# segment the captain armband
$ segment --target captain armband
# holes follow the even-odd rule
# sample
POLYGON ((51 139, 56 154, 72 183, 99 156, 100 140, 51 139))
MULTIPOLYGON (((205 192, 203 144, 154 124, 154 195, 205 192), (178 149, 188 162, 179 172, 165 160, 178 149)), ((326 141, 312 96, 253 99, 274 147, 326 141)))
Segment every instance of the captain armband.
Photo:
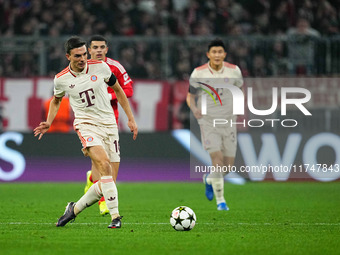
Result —
POLYGON ((116 85, 115 84, 117 80, 116 76, 112 73, 110 78, 109 79, 106 83, 110 86, 116 85))

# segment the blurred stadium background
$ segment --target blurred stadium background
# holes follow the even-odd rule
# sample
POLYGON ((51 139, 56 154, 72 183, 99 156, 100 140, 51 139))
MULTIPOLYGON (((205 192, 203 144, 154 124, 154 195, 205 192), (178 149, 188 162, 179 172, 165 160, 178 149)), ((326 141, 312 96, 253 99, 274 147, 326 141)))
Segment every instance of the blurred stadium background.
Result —
MULTIPOLYGON (((166 180, 179 181, 190 180, 188 151, 182 144, 184 131, 190 122, 190 114, 183 104, 187 92, 189 76, 193 69, 207 61, 205 54, 208 42, 216 37, 222 38, 227 46, 227 61, 240 67, 245 78, 245 85, 254 87, 254 105, 265 110, 271 103, 271 86, 294 86, 307 88, 313 95, 307 106, 312 116, 305 116, 295 109, 289 109, 286 119, 297 119, 299 126, 287 130, 280 127, 240 128, 236 165, 265 164, 289 164, 320 163, 328 166, 340 164, 339 110, 340 98, 340 48, 339 23, 340 0, 334 0, 278 0, 123 0, 118 2, 106 0, 85 0, 71 1, 57 0, 14 1, 0 0, 0 181, 84 181, 90 162, 83 158, 77 136, 71 131, 64 133, 49 133, 40 143, 32 136, 32 130, 44 117, 44 102, 52 96, 53 76, 67 66, 63 45, 70 35, 79 35, 87 39, 94 34, 103 34, 109 41, 109 56, 120 61, 134 81, 134 95, 131 101, 140 129, 140 136, 134 143, 123 125, 124 115, 120 121, 122 162, 119 179, 123 181, 166 180)), ((282 176, 263 174, 259 176, 244 176, 252 180, 272 179, 276 180, 303 179, 326 181, 337 180, 340 176, 339 171, 328 171, 320 173, 307 173, 297 176, 289 173, 282 176)), ((248 112, 244 118, 252 118, 248 112)), ((279 118, 275 112, 272 118, 279 118)))

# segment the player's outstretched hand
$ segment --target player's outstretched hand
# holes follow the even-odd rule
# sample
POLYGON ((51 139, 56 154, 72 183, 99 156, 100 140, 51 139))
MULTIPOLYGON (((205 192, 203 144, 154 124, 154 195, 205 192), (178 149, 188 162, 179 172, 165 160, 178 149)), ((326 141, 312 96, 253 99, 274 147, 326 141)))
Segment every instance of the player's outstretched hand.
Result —
POLYGON ((129 120, 128 123, 128 127, 129 127, 131 132, 133 132, 133 140, 136 140, 138 133, 138 127, 135 121, 136 120, 129 120))
POLYGON ((37 127, 32 131, 34 131, 34 135, 35 137, 39 135, 38 140, 40 140, 43 135, 47 132, 50 127, 50 124, 47 122, 41 122, 38 127, 37 127))

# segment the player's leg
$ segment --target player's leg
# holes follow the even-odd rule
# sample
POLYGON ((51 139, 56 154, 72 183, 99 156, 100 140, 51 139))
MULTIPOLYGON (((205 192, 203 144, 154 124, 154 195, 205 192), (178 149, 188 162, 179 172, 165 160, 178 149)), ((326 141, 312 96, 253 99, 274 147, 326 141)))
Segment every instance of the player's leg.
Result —
POLYGON ((113 162, 109 163, 111 164, 113 174, 112 176, 115 182, 116 182, 118 174, 120 162, 113 162))
POLYGON ((91 164, 92 180, 94 182, 99 181, 101 176, 98 169, 96 169, 96 168, 92 161, 91 160, 91 164))
MULTIPOLYGON (((208 151, 209 149, 209 145, 211 144, 210 139, 211 130, 208 126, 201 124, 200 123, 201 142, 205 150, 208 151)), ((205 194, 206 198, 210 201, 213 200, 214 195, 213 188, 211 184, 211 182, 209 178, 209 173, 203 175, 203 182, 205 186, 205 194)))
MULTIPOLYGON (((107 214, 109 214, 109 210, 108 210, 104 196, 103 196, 99 199, 98 203, 100 214, 100 215, 105 216, 107 214)), ((91 160, 92 168, 91 166, 92 172, 91 170, 92 176, 92 181, 95 183, 100 180, 100 174, 98 170, 92 161, 91 160)))
POLYGON ((93 161, 94 167, 100 172, 101 177, 99 182, 101 186, 102 193, 105 199, 107 207, 111 216, 112 221, 108 227, 111 228, 121 228, 121 218, 123 218, 119 215, 118 206, 118 193, 116 185, 113 178, 113 172, 109 158, 106 152, 103 147, 99 146, 95 146, 89 151, 89 155, 93 161))
MULTIPOLYGON (((100 179, 100 174, 98 170, 96 168, 92 162, 92 171, 88 171, 91 173, 91 181, 87 175, 88 183, 90 180, 91 184, 90 187, 88 184, 87 187, 89 188, 100 179)), ((102 196, 99 200, 98 203, 100 216, 101 215, 103 216, 110 213, 109 209, 107 207, 106 202, 104 196, 102 196)), ((114 182, 116 182, 118 174, 119 166, 119 162, 111 162, 111 167, 113 171, 112 177, 114 182)), ((86 192, 88 189, 84 191, 86 192)))
POLYGON ((86 208, 90 206, 99 200, 103 195, 101 187, 100 182, 96 182, 92 185, 91 185, 87 192, 75 203, 74 202, 70 202, 67 206, 63 216, 59 219, 56 225, 57 226, 63 226, 67 224, 70 221, 76 218, 76 216, 86 208))
POLYGON ((83 210, 87 207, 98 201, 103 195, 103 194, 107 193, 106 188, 106 183, 109 183, 111 179, 113 183, 112 174, 112 172, 109 160, 107 154, 102 146, 92 146, 85 149, 88 155, 91 159, 93 164, 93 168, 101 175, 100 181, 95 182, 95 184, 91 186, 87 192, 81 197, 74 207, 74 212, 76 216, 83 210))
POLYGON ((86 208, 90 206, 99 200, 103 195, 102 191, 101 184, 100 182, 97 182, 93 184, 89 189, 76 203, 74 207, 74 211, 75 215, 77 215, 86 208))
POLYGON ((95 168, 97 169, 101 176, 100 180, 102 192, 105 198, 107 206, 110 212, 111 217, 113 219, 119 216, 118 207, 118 192, 115 183, 113 179, 112 174, 113 173, 108 155, 102 146, 94 146, 89 149, 89 155, 93 162, 95 168))
POLYGON ((88 170, 90 171, 87 171, 86 176, 86 184, 84 189, 84 193, 86 193, 93 184, 92 174, 92 170, 88 170))
MULTIPOLYGON (((103 194, 102 189, 99 182, 96 184, 91 186, 87 192, 77 201, 77 203, 72 202, 68 203, 65 211, 63 216, 58 220, 57 226, 63 226, 73 219, 82 211, 94 203, 98 201, 103 194)), ((85 157, 89 156, 90 150, 97 147, 102 148, 101 143, 101 135, 98 136, 99 133, 93 132, 93 125, 80 124, 76 130, 76 131, 83 146, 82 150, 85 157)), ((110 170, 109 174, 110 176, 111 172, 110 170)))
POLYGON ((57 227, 61 226, 65 226, 68 222, 75 219, 77 215, 85 209, 93 204, 98 201, 103 194, 102 193, 100 185, 100 182, 97 182, 89 188, 89 189, 76 203, 72 202, 68 203, 68 204, 64 213, 59 219, 56 225, 57 227))
MULTIPOLYGON (((121 218, 118 209, 118 194, 116 186, 112 176, 113 172, 110 163, 113 156, 111 155, 113 140, 118 144, 119 137, 118 136, 118 129, 114 135, 112 135, 112 130, 85 124, 80 124, 76 131, 83 145, 83 152, 85 156, 89 156, 93 163, 95 169, 97 169, 100 176, 100 181, 90 187, 90 189, 81 198, 77 203, 71 202, 67 206, 63 216, 58 221, 57 226, 63 226, 76 217, 82 210, 91 205, 104 195, 108 207, 111 215, 112 221, 109 227, 114 228, 121 228, 121 218), (111 145, 110 150, 106 150, 108 144, 111 145)), ((118 162, 120 161, 119 152, 116 151, 114 159, 118 162)))
MULTIPOLYGON (((225 168, 225 170, 230 170, 231 168, 234 164, 237 146, 236 133, 236 129, 235 127, 231 127, 223 130, 222 135, 222 139, 223 141, 221 147, 222 148, 223 160, 222 164, 225 168)), ((218 203, 218 210, 229 210, 229 208, 226 203, 225 200, 224 202, 218 203)), ((227 172, 229 171, 223 171, 222 174, 223 184, 224 182, 224 176, 229 173, 227 172)))
MULTIPOLYGON (((115 184, 117 179, 119 169, 120 161, 119 140, 118 130, 114 130, 115 132, 110 134, 107 140, 106 138, 104 142, 105 144, 105 150, 109 156, 110 164, 112 171, 112 178, 115 184)), ((107 200, 107 198, 105 198, 112 220, 112 221, 108 227, 109 228, 120 228, 121 226, 121 216, 116 217, 116 216, 112 214, 112 210, 110 209, 110 205, 107 200)), ((117 201, 118 199, 118 193, 117 195, 117 201)))
MULTIPOLYGON (((105 216, 103 215, 109 214, 109 210, 108 208, 104 197, 102 197, 98 202, 100 213, 100 215, 105 216)), ((119 167, 120 162, 110 162, 113 174, 112 175, 114 182, 116 183, 119 167)), ((99 172, 95 170, 94 170, 93 172, 99 172)), ((94 166, 93 169, 95 169, 94 166)), ((96 176, 95 178, 97 178, 96 176)))
MULTIPOLYGON (((86 193, 92 185, 100 179, 100 175, 99 173, 94 166, 92 162, 92 166, 91 168, 92 170, 87 171, 87 181, 86 185, 84 189, 84 193, 86 193)), ((98 203, 100 214, 100 215, 104 216, 110 213, 109 212, 109 211, 106 204, 105 198, 103 196, 99 199, 98 203)))
POLYGON ((218 166, 221 168, 223 165, 223 155, 221 151, 222 142, 222 138, 219 130, 208 125, 200 125, 201 133, 201 140, 203 145, 205 149, 210 155, 212 163, 212 166, 214 166, 216 171, 211 171, 210 173, 203 176, 203 181, 205 184, 205 194, 208 200, 212 200, 214 195, 216 196, 216 200, 218 203, 225 202, 223 197, 224 191, 224 183, 222 179, 223 177, 222 173, 218 171, 218 166))
MULTIPOLYGON (((112 176, 115 183, 117 178, 118 173, 120 157, 119 156, 119 149, 118 142, 119 138, 118 135, 118 131, 117 134, 112 135, 112 134, 107 137, 106 136, 103 140, 103 145, 105 150, 109 156, 110 161, 112 160, 118 162, 111 162, 110 163, 112 170, 112 176), (117 146, 117 151, 116 148, 116 144, 117 146)), ((103 216, 110 213, 108 208, 104 197, 102 197, 98 202, 100 213, 103 216)), ((92 160, 92 168, 91 166, 92 172, 92 178, 93 182, 100 180, 101 176, 99 171, 96 166, 92 160)), ((104 134, 108 130, 102 130, 104 134)))
POLYGON ((224 196, 224 182, 222 169, 223 165, 223 155, 221 151, 217 151, 210 153, 210 154, 212 162, 212 165, 216 167, 214 171, 210 173, 207 179, 207 182, 211 184, 216 198, 216 202, 218 207, 218 210, 225 210, 226 208, 226 202, 224 196))
POLYGON ((208 180, 209 174, 204 174, 203 177, 203 182, 205 185, 205 195, 209 201, 213 200, 214 194, 213 189, 211 183, 211 181, 208 182, 208 180))
MULTIPOLYGON (((122 216, 117 217, 113 217, 111 213, 111 215, 112 221, 108 227, 109 228, 120 228, 121 226, 121 221, 122 216)), ((112 174, 113 172, 112 177, 115 183, 116 183, 119 167, 120 162, 111 162, 112 174)), ((105 210, 104 205, 106 206, 107 210, 109 210, 108 206, 106 204, 102 203, 101 202, 102 207, 99 209, 104 210, 105 210)), ((118 197, 117 198, 118 200, 118 197)))
MULTIPOLYGON (((75 203, 71 202, 72 203, 69 203, 63 216, 59 221, 58 220, 57 226, 63 226, 68 222, 73 219, 82 211, 96 202, 102 197, 103 197, 102 187, 106 185, 106 184, 101 183, 104 181, 96 181, 83 196, 75 203)), ((93 169, 95 169, 99 172, 98 168, 98 164, 93 163, 93 169)), ((96 148, 92 150, 94 156, 96 156, 95 154, 100 152, 96 152, 98 148, 96 148)), ((119 167, 119 163, 117 164, 112 164, 115 168, 119 167)), ((120 215, 115 215, 115 219, 116 218, 120 215)), ((118 200, 117 202, 117 208, 118 206, 118 200)), ((117 169, 114 170, 117 172, 117 169)))
MULTIPOLYGON (((227 168, 230 169, 231 169, 232 166, 234 166, 235 157, 233 156, 224 156, 223 158, 224 166, 231 166, 229 167, 227 168)), ((226 171, 222 173, 224 174, 222 175, 225 175, 229 173, 226 171)))
MULTIPOLYGON (((118 174, 120 162, 110 162, 110 163, 112 170, 112 174, 113 172, 112 176, 114 181, 116 182, 118 174)), ((93 182, 95 182, 99 180, 100 180, 100 174, 93 164, 92 162, 92 178, 93 182)))

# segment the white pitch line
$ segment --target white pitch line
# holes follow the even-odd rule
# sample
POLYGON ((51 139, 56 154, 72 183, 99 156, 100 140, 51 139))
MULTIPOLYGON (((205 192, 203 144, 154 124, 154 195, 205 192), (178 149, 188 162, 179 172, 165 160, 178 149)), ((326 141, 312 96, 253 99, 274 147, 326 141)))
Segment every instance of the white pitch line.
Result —
MULTIPOLYGON (((340 226, 340 223, 326 223, 320 222, 322 223, 223 223, 223 225, 232 226, 240 225, 241 226, 340 226)), ((55 223, 47 223, 45 222, 41 223, 19 222, 0 222, 0 225, 55 225, 55 223)), ((160 222, 158 223, 145 223, 147 222, 139 223, 124 222, 123 224, 126 225, 166 225, 171 223, 160 222)), ((88 225, 109 224, 107 223, 80 223, 74 222, 73 225, 88 225)), ((219 225, 216 223, 199 223, 199 222, 195 224, 204 225, 219 225)))
MULTIPOLYGON (((18 222, 0 222, 0 225, 55 225, 55 223, 40 223, 18 222)), ((156 225, 171 224, 169 223, 128 223, 124 222, 124 224, 131 225, 156 225)), ((92 225, 105 224, 109 224, 104 222, 100 223, 81 223, 73 222, 68 224, 77 225, 92 225)))

